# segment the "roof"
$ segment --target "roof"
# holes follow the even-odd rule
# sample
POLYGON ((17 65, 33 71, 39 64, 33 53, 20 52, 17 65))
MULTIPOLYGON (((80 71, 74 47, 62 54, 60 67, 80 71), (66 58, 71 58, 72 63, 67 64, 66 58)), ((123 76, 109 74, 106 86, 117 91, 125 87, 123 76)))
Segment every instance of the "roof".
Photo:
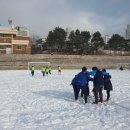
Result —
POLYGON ((6 25, 1 25, 0 23, 0 29, 9 29, 10 31, 11 27, 12 26, 6 25))
POLYGON ((12 29, 11 26, 1 25, 0 26, 0 34, 12 34, 16 35, 17 34, 17 30, 16 29, 12 29))
POLYGON ((20 30, 29 30, 25 27, 19 26, 16 26, 15 29, 20 30))

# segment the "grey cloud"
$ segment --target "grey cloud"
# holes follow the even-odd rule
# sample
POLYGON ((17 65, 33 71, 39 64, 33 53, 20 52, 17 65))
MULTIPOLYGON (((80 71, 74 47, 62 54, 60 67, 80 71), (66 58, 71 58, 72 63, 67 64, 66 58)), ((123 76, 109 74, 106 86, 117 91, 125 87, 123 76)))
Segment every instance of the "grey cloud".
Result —
MULTIPOLYGON (((120 33, 123 34, 125 28, 124 28, 129 21, 130 19, 126 16, 130 16, 128 14, 116 16, 113 15, 108 13, 109 14, 100 13, 102 12, 98 11, 99 6, 96 10, 92 7, 91 7, 95 0, 91 1, 89 0, 83 0, 82 2, 77 0, 25 0, 0 0, 0 17, 1 15, 0 22, 2 24, 7 24, 7 22, 9 18, 13 20, 14 24, 17 25, 26 26, 31 32, 32 33, 40 35, 47 35, 48 31, 54 29, 54 27, 58 26, 66 28, 67 27, 71 27, 72 29, 76 29, 78 28, 82 30, 87 30, 94 31, 98 30, 102 32, 103 34, 110 33, 110 34, 116 32, 118 33, 120 29, 120 33), (87 1, 89 1, 90 5, 89 10, 87 7, 87 1), (83 4, 84 1, 86 5, 86 9, 83 4)), ((113 0, 113 3, 117 3, 117 0, 113 0)), ((112 3, 111 3, 107 5, 110 6, 112 3)), ((109 3, 108 0, 107 3, 109 3)))

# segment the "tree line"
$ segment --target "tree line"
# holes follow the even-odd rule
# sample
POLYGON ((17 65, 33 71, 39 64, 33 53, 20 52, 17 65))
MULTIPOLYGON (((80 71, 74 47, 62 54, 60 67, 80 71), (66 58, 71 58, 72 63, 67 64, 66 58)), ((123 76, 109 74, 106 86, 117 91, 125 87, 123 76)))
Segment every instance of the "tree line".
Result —
POLYGON ((89 31, 81 31, 78 29, 74 31, 72 31, 68 34, 64 29, 60 27, 56 27, 54 30, 50 31, 49 32, 46 41, 43 42, 42 39, 37 39, 36 41, 36 45, 40 44, 41 45, 39 49, 44 50, 46 50, 51 53, 55 52, 60 53, 77 54, 93 54, 98 53, 100 49, 115 50, 122 51, 130 51, 130 49, 129 40, 124 40, 126 39, 118 34, 113 34, 109 41, 108 40, 108 44, 105 44, 104 40, 100 32, 99 31, 95 32, 92 34, 91 35, 89 31))

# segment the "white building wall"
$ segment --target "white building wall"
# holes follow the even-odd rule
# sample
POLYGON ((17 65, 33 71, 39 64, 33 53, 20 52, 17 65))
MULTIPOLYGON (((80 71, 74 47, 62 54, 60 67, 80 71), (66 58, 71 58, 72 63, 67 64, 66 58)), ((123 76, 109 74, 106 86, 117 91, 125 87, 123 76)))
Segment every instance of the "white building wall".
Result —
POLYGON ((130 24, 127 25, 126 34, 126 39, 130 39, 130 24))

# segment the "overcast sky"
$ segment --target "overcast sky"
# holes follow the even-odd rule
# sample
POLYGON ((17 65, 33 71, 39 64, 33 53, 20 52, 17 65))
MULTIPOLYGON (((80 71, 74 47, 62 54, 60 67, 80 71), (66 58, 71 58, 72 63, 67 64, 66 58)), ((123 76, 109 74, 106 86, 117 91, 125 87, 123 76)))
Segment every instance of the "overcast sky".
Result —
POLYGON ((125 30, 128 23, 130 23, 130 0, 0 0, 0 24, 8 25, 8 19, 12 19, 15 26, 20 25, 20 26, 24 26, 28 28, 31 34, 34 34, 42 36, 46 36, 50 30, 52 30, 57 26, 61 27, 65 29, 67 27, 71 27, 72 30, 78 29, 83 30, 87 30, 91 32, 98 31, 96 30, 100 31, 103 35, 109 35, 114 33, 118 33, 125 36, 125 30))

